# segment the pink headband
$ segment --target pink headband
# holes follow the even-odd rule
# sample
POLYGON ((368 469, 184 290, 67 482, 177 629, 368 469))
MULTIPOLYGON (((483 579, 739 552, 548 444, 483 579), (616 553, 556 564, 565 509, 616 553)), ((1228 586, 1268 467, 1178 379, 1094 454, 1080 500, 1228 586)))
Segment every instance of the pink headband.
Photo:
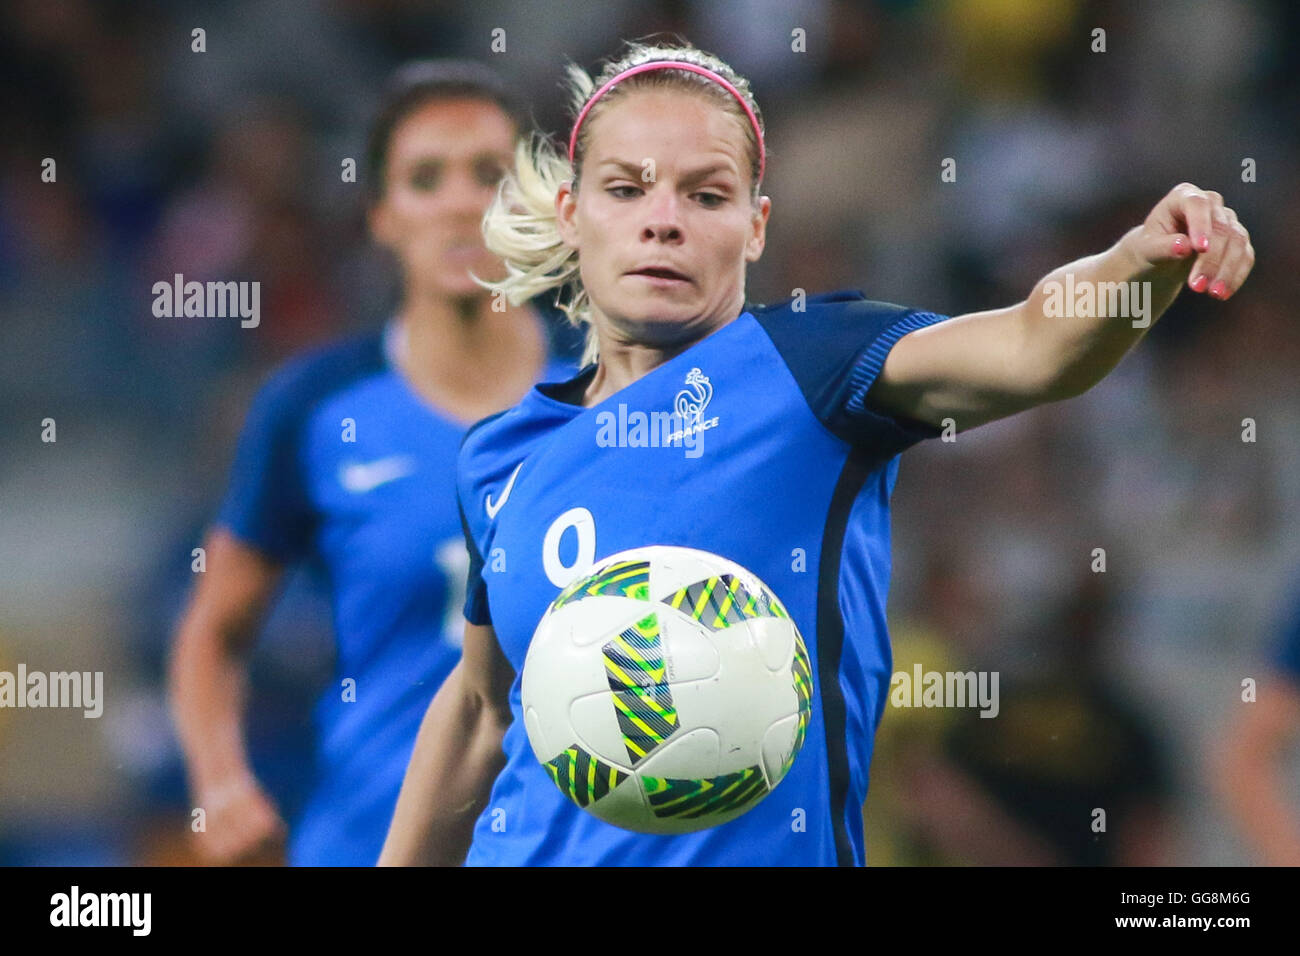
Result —
POLYGON ((601 86, 587 102, 575 120, 569 143, 569 157, 571 164, 574 160, 580 126, 595 103, 610 89, 621 80, 640 73, 667 68, 681 69, 707 77, 722 86, 737 99, 751 123, 755 132, 759 151, 759 170, 758 177, 761 182, 765 167, 765 154, 764 141, 757 117, 737 88, 720 75, 706 68, 685 61, 653 61, 632 67, 615 76, 601 86))

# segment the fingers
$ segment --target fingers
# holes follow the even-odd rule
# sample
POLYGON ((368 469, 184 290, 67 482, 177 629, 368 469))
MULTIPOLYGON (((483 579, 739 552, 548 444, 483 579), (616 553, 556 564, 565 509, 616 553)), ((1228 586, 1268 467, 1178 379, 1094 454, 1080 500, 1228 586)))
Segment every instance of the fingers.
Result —
POLYGON ((249 842, 236 857, 233 861, 241 865, 264 866, 283 865, 286 831, 283 821, 276 815, 272 823, 259 835, 250 834, 249 842))
MULTIPOLYGON (((1224 208, 1221 194, 1206 190, 1203 194, 1208 222, 1207 238, 1204 242, 1194 239, 1199 254, 1189 274, 1188 285, 1195 293, 1206 292, 1214 282, 1228 248, 1230 222, 1224 208)), ((1195 198, 1189 196, 1189 201, 1195 198)))
POLYGON ((1221 300, 1229 298, 1238 289, 1242 286, 1254 265, 1255 257, 1247 230, 1237 221, 1234 213, 1228 208, 1230 222, 1229 233, 1222 256, 1206 287, 1210 295, 1221 300))
POLYGON ((1212 242, 1215 200, 1221 209, 1223 196, 1215 192, 1203 191, 1189 183, 1182 183, 1173 190, 1177 198, 1178 208, 1194 251, 1200 253, 1204 253, 1209 250, 1212 242))
POLYGON ((1225 299, 1241 287, 1247 273, 1251 270, 1252 261, 1248 261, 1247 249, 1248 241, 1235 234, 1218 263, 1218 270, 1214 272, 1205 288, 1207 293, 1218 299, 1225 299))
POLYGON ((1139 259, 1141 263, 1153 265, 1176 260, 1185 260, 1194 255, 1191 240, 1175 228, 1172 232, 1149 229, 1137 230, 1124 239, 1130 244, 1130 249, 1139 259))
POLYGON ((230 854, 233 862, 246 863, 273 853, 284 841, 287 829, 285 823, 267 800, 261 799, 244 809, 242 819, 230 819, 238 843, 230 854))
MULTIPOLYGON (((1174 189, 1179 211, 1197 257, 1188 274, 1187 285, 1193 292, 1209 294, 1219 299, 1226 299, 1240 287, 1253 266, 1254 254, 1246 228, 1240 224, 1234 211, 1225 205, 1221 194, 1211 190, 1201 190, 1185 182, 1174 189)), ((1177 236, 1169 238, 1177 244, 1177 236)))
POLYGON ((1188 287, 1197 293, 1207 293, 1218 299, 1225 299, 1241 285, 1243 259, 1250 258, 1245 271, 1253 264, 1253 251, 1247 257, 1246 248, 1249 244, 1249 236, 1238 221, 1235 212, 1223 205, 1221 194, 1212 191, 1205 194, 1210 203, 1211 233, 1208 249, 1199 255, 1189 274, 1188 287))
POLYGON ((225 820, 225 833, 220 843, 209 848, 211 861, 223 865, 244 865, 277 857, 285 842, 286 828, 278 816, 254 821, 225 820))
POLYGON ((271 801, 252 782, 245 782, 212 795, 205 830, 197 834, 197 849, 207 862, 222 865, 238 864, 276 853, 283 845, 287 836, 287 826, 271 801))
POLYGON ((1215 204, 1222 208, 1222 198, 1219 194, 1202 190, 1190 183, 1184 182, 1174 187, 1152 211, 1145 223, 1141 234, 1132 242, 1132 249, 1146 263, 1155 264, 1181 260, 1206 253, 1212 246, 1215 204))
POLYGON ((1210 295, 1221 300, 1229 298, 1242 286, 1253 268, 1255 255, 1248 231, 1239 221, 1235 212, 1225 205, 1223 196, 1214 190, 1203 190, 1185 181, 1173 188, 1155 208, 1142 227, 1125 237, 1125 243, 1142 266, 1182 261, 1187 269, 1186 280, 1191 291, 1210 295))

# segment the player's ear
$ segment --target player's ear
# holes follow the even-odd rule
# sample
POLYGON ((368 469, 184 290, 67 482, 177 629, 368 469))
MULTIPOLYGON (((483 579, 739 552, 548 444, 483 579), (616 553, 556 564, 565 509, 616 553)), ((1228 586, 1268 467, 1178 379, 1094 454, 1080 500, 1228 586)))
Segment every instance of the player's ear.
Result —
POLYGON ((579 234, 576 223, 576 214, 577 196, 571 180, 567 180, 561 183, 555 197, 557 226, 561 240, 569 247, 577 249, 579 245, 579 234))
POLYGON ((766 238, 766 226, 770 215, 771 207, 770 197, 760 196, 756 204, 751 219, 751 227, 752 231, 746 242, 745 259, 749 262, 758 261, 764 251, 766 238))

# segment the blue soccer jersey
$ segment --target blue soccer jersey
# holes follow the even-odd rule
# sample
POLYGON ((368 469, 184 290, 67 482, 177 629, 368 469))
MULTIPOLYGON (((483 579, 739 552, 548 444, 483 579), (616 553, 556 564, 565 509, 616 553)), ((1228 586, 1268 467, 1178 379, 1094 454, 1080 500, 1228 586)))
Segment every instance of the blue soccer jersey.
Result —
POLYGON ((471 558, 465 617, 475 624, 491 624, 517 676, 509 693, 514 719, 503 740, 506 762, 475 830, 468 865, 864 865, 861 815, 875 730, 886 702, 892 663, 885 614, 890 568, 889 502, 901 450, 941 430, 882 413, 865 400, 893 344, 905 334, 947 317, 866 300, 859 292, 838 292, 769 307, 753 308, 591 409, 576 404, 594 366, 569 382, 536 387, 517 407, 474 426, 461 449, 457 482, 471 558), (806 740, 786 777, 762 801, 733 821, 685 836, 644 835, 611 826, 583 811, 560 790, 531 750, 521 715, 520 679, 531 636, 549 604, 578 572, 612 553, 649 545, 673 545, 713 552, 752 571, 777 595, 802 633, 812 660, 814 693, 806 740), (679 411, 699 443, 656 448, 635 431, 637 416, 679 411))
MULTIPOLYGON (((241 435, 227 493, 216 522, 265 555, 285 564, 307 559, 322 572, 331 595, 336 643, 335 678, 316 703, 316 778, 303 812, 290 826, 289 863, 296 865, 373 865, 378 859, 418 730, 433 695, 459 658, 464 621, 460 613, 468 558, 455 496, 455 459, 468 425, 439 412, 414 392, 391 358, 395 325, 388 330, 317 351, 287 364, 258 393, 241 435)), ((572 374, 571 367, 552 361, 546 375, 572 374)))

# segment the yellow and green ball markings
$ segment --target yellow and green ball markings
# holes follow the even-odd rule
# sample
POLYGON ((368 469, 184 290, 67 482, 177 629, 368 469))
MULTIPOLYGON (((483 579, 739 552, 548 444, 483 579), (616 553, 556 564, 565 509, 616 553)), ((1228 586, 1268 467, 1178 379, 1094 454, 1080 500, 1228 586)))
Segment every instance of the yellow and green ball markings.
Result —
POLYGON ((790 754, 783 764, 782 777, 787 773, 795 757, 803 745, 810 716, 813 686, 811 676, 810 658, 801 635, 795 631, 795 650, 792 666, 793 681, 798 700, 798 715, 795 744, 790 754))
POLYGON ((588 753, 575 743, 544 765, 558 788, 580 807, 585 807, 590 803, 604 796, 626 778, 627 774, 607 764, 588 753))
POLYGON ((705 779, 678 779, 653 777, 642 775, 640 779, 655 815, 662 818, 671 817, 693 818, 730 811, 744 806, 767 792, 765 779, 759 767, 755 766, 733 773, 705 779))
POLYGON ((620 728, 630 761, 633 767, 679 728, 679 722, 666 672, 657 614, 652 613, 623 631, 603 646, 606 671, 620 728))
POLYGON ((752 593, 737 576, 727 574, 710 577, 679 589, 671 595, 663 599, 664 603, 682 612, 715 631, 750 618, 763 617, 789 618, 785 608, 771 592, 763 589, 758 593, 752 593))
MULTIPOLYGON (((667 676, 657 614, 651 613, 609 640, 602 648, 618 721, 631 764, 636 765, 680 728, 667 676)), ((761 769, 757 766, 712 778, 688 779, 639 776, 654 813, 660 817, 698 817, 742 808, 768 791, 761 769)), ((763 617, 789 618, 787 610, 769 590, 751 592, 736 575, 712 576, 679 589, 661 601, 715 631, 747 619, 763 617)), ((581 808, 603 797, 630 775, 573 745, 544 765, 558 787, 581 808)), ((552 609, 594 595, 622 596, 637 600, 649 600, 649 562, 624 560, 570 584, 553 600, 552 609)), ((784 775, 803 744, 811 711, 812 683, 809 655, 801 636, 796 633, 796 648, 791 671, 798 699, 798 720, 795 746, 783 769, 784 775)))
POLYGON ((564 605, 590 596, 605 595, 626 597, 638 600, 648 600, 650 567, 648 561, 622 561, 613 564, 591 575, 579 579, 566 586, 551 604, 551 611, 564 605))

